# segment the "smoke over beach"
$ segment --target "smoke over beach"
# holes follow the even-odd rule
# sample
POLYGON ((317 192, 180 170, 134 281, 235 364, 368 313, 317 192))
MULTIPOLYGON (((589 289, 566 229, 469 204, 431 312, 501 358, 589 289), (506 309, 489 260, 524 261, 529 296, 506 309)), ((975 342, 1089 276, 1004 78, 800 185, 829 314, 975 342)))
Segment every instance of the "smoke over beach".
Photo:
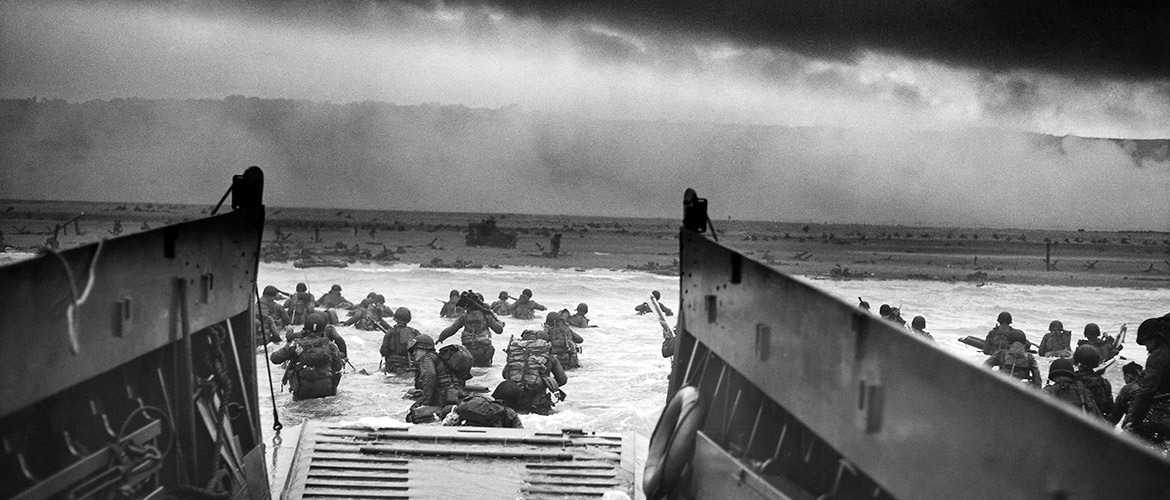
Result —
POLYGON ((1085 6, 1056 13, 989 3, 973 10, 940 5, 935 18, 913 19, 914 3, 829 7, 814 3, 746 4, 724 10, 692 4, 568 4, 348 2, 172 2, 8 2, 0 5, 0 97, 5 97, 0 166, 0 197, 205 203, 220 174, 253 164, 267 168, 270 203, 296 206, 668 217, 686 186, 727 202, 720 217, 828 222, 1120 229, 1162 229, 1170 218, 1168 151, 1162 139, 1170 136, 1170 85, 1164 73, 1165 28, 1125 22, 1142 10, 1085 6), (1017 38, 1025 26, 1037 33, 1027 44, 1017 38), (1007 13, 998 23, 989 14, 999 7, 1007 13))
POLYGON ((233 97, 222 101, 121 100, 83 103, 4 101, 1 108, 9 119, 0 130, 5 145, 0 163, 17 167, 3 170, 0 198, 210 202, 204 194, 221 189, 223 176, 245 164, 258 164, 269 172, 268 202, 275 205, 408 210, 670 217, 680 192, 691 186, 727 207, 722 216, 743 219, 1037 227, 1154 228, 1170 219, 1170 208, 1159 194, 1170 188, 1165 141, 1111 141, 981 129, 945 132, 871 131, 860 129, 591 120, 569 115, 531 113, 512 108, 489 110, 450 106, 398 106, 382 103, 335 104, 233 97))

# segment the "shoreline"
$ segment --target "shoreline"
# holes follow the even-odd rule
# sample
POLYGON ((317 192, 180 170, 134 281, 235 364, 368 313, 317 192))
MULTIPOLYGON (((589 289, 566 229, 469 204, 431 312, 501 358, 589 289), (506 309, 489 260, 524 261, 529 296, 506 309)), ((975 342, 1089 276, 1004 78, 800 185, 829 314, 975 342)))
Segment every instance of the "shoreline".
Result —
MULTIPOLYGON (((918 280, 973 284, 990 283, 1150 289, 1170 289, 1170 232, 1104 232, 903 227, 841 224, 812 224, 748 221, 720 221, 719 241, 753 259, 787 273, 817 279, 866 280, 918 280)), ((411 263, 426 267, 464 268, 515 265, 560 269, 638 271, 668 276, 678 276, 678 220, 508 214, 495 215, 499 229, 516 235, 515 248, 471 247, 464 242, 469 226, 486 218, 481 214, 359 211, 339 209, 269 208, 261 249, 262 261, 411 263), (552 238, 560 233, 560 255, 551 257, 552 238)), ((195 206, 83 202, 22 202, 0 200, 0 241, 7 249, 34 253, 44 248, 55 232, 60 249, 72 247, 123 234, 151 230, 165 224, 207 216, 208 209, 195 206), (69 218, 84 211, 82 218, 64 225, 69 218)))

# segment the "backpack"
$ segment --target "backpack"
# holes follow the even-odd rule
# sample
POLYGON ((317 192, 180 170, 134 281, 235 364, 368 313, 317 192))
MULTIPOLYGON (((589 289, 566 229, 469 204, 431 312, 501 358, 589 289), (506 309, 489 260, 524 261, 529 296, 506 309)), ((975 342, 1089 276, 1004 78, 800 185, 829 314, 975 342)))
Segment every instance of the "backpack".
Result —
POLYGON ((1085 388, 1090 394, 1095 401, 1108 401, 1112 402, 1113 397, 1111 388, 1103 377, 1094 373, 1089 374, 1083 373, 1077 373, 1077 379, 1085 388))
POLYGON ((547 338, 551 345, 551 351, 558 359, 564 368, 575 368, 579 366, 577 355, 577 347, 572 338, 571 330, 559 327, 550 327, 545 334, 545 338, 547 338))
POLYGON ((1092 395, 1084 386, 1081 382, 1064 378, 1059 378, 1050 385, 1044 388, 1045 391, 1091 415, 1097 416, 1101 416, 1101 412, 1093 399, 1092 395))
POLYGON ((1021 369, 1027 371, 1031 364, 1031 359, 1021 343, 1012 343, 1012 347, 1002 352, 1002 359, 1001 370, 1008 372, 1014 376, 1021 369))
POLYGON ((543 387, 543 379, 549 372, 548 365, 551 354, 551 347, 548 341, 538 339, 532 340, 513 340, 507 352, 507 359, 503 374, 503 378, 517 383, 526 389, 543 387))
POLYGON ((457 406, 456 411, 461 419, 466 421, 467 425, 487 427, 501 427, 499 414, 503 411, 500 404, 494 402, 482 396, 476 395, 464 398, 462 402, 457 406))
POLYGON ((303 337, 294 341, 297 346, 303 347, 303 351, 297 356, 297 361, 305 366, 314 367, 328 366, 333 357, 330 348, 331 342, 328 338, 322 337, 317 337, 307 338, 303 337))
POLYGON ((482 311, 472 310, 463 314, 464 328, 461 334, 461 342, 464 344, 480 343, 491 344, 491 334, 489 330, 486 317, 482 311))
POLYGON ((472 378, 471 369, 474 364, 474 357, 466 347, 462 345, 449 345, 442 348, 438 351, 438 358, 451 370, 453 374, 465 380, 472 378))
POLYGON ((1007 348, 1006 344, 1008 335, 1011 331, 1010 327, 1003 328, 1001 324, 990 331, 983 351, 990 354, 1002 349, 1007 348))

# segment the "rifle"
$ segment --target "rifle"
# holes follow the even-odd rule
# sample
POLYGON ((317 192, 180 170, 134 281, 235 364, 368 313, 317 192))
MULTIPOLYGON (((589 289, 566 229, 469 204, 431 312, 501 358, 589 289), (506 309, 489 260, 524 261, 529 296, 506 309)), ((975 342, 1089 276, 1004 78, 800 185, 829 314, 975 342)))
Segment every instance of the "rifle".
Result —
POLYGON ((468 290, 461 293, 456 306, 462 307, 467 310, 478 310, 486 314, 490 315, 498 321, 503 323, 489 307, 477 298, 472 290, 468 290))
POLYGON ((1100 376, 1104 374, 1108 368, 1114 364, 1119 359, 1125 359, 1118 355, 1113 357, 1101 366, 1093 370, 1096 375, 1100 376))
POLYGON ((656 298, 651 294, 649 303, 656 314, 658 318, 659 323, 663 330, 663 338, 672 338, 674 335, 673 329, 669 325, 665 319, 665 315, 663 314, 656 298))

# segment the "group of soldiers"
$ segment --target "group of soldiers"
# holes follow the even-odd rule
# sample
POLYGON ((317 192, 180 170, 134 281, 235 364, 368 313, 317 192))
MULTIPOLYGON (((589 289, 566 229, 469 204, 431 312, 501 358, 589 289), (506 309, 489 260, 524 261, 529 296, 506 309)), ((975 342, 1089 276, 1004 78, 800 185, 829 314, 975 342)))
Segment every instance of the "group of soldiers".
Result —
POLYGON ((515 299, 503 291, 492 305, 485 304, 483 296, 470 290, 463 292, 453 290, 438 314, 453 321, 434 338, 410 326, 412 314, 408 307, 390 308, 382 295, 371 293, 357 305, 343 298, 340 285, 333 285, 329 293, 315 299, 302 282, 292 295, 268 285, 260 296, 257 320, 265 341, 280 342, 280 332, 285 332, 285 345, 269 355, 271 362, 287 366, 284 381, 290 385, 294 400, 335 395, 348 355, 344 340, 333 326, 341 324, 361 329, 383 331, 381 371, 391 375, 413 375, 414 383, 406 396, 415 400, 405 419, 418 423, 442 419, 448 425, 520 427, 519 413, 547 414, 566 396, 561 387, 569 381, 566 371, 579 367, 579 346, 585 340, 570 327, 589 327, 588 306, 581 302, 573 313, 565 309, 547 314, 541 328, 525 330, 507 344, 502 380, 489 397, 468 389, 467 381, 472 378, 471 367, 492 367, 495 355, 492 336, 504 333, 504 316, 532 320, 534 312, 548 309, 532 300, 533 291, 526 289, 515 299), (436 347, 457 333, 461 334, 459 344, 436 347), (343 323, 339 313, 343 310, 348 317, 343 323))
MULTIPOLYGON (((1145 320, 1139 327, 1136 342, 1146 347, 1149 355, 1144 367, 1134 361, 1121 367, 1125 384, 1115 395, 1109 381, 1103 377, 1105 370, 1119 354, 1122 347, 1120 339, 1102 334, 1098 324, 1089 323, 1084 326, 1083 335, 1073 350, 1071 332, 1058 320, 1052 321, 1039 344, 1032 344, 1023 331, 1011 326, 1013 319, 1010 312, 1004 311, 997 316, 997 325, 988 332, 980 346, 987 356, 984 365, 1014 379, 1024 382, 1113 425, 1122 424, 1122 428, 1161 446, 1170 445, 1170 314, 1145 320), (1037 356, 1059 358, 1051 362, 1045 386, 1037 361, 1037 356)), ((880 317, 905 328, 912 333, 934 340, 925 329, 925 318, 917 315, 908 328, 899 308, 883 304, 879 310, 880 317)), ((869 311, 869 304, 859 297, 859 308, 869 311)))
POLYGON ((1123 347, 1118 339, 1108 335, 1102 336, 1099 326, 1094 323, 1086 324, 1075 349, 1071 349, 1071 331, 1065 329, 1061 320, 1052 321, 1034 353, 1024 332, 1011 326, 1013 316, 1005 310, 997 318, 997 326, 989 331, 984 343, 984 353, 990 355, 984 365, 998 368, 1001 372, 1039 388, 1042 383, 1035 356, 1058 357, 1051 364, 1043 391, 1113 425, 1122 423, 1122 428, 1154 443, 1163 444, 1170 440, 1170 314, 1143 321, 1138 329, 1136 343, 1146 347, 1148 355, 1145 367, 1135 362, 1126 363, 1122 368, 1125 385, 1114 395, 1110 382, 1102 376, 1106 368, 1101 365, 1117 356, 1123 347))
MULTIPOLYGON (((879 316, 883 319, 893 322, 905 328, 911 333, 921 336, 929 340, 934 341, 933 336, 925 330, 926 326, 926 319, 922 316, 915 316, 908 327, 901 315, 900 307, 894 307, 887 304, 882 304, 879 308, 879 316)), ((870 311, 870 304, 860 297, 858 297, 860 308, 870 311)))
MULTIPOLYGON (((1013 319, 1010 312, 1004 311, 997 316, 997 325, 988 332, 981 345, 987 357, 983 365, 1025 383, 1074 406, 1086 413, 1132 433, 1162 447, 1170 446, 1170 315, 1146 319, 1138 327, 1136 343, 1146 347, 1148 354, 1145 367, 1133 361, 1122 366, 1124 385, 1115 394, 1109 381, 1103 377, 1105 371, 1119 356, 1124 328, 1117 338, 1103 334, 1097 324, 1089 323, 1084 326, 1082 338, 1072 347, 1072 333, 1058 320, 1052 321, 1038 345, 1030 342, 1023 331, 1012 326, 1013 319), (1036 356, 1057 357, 1050 365, 1045 386, 1036 356)), ((898 309, 883 305, 879 313, 883 319, 905 326, 898 309)), ((917 315, 909 331, 931 338, 925 330, 925 318, 917 315)), ((869 310, 868 303, 861 299, 860 307, 869 310)))

